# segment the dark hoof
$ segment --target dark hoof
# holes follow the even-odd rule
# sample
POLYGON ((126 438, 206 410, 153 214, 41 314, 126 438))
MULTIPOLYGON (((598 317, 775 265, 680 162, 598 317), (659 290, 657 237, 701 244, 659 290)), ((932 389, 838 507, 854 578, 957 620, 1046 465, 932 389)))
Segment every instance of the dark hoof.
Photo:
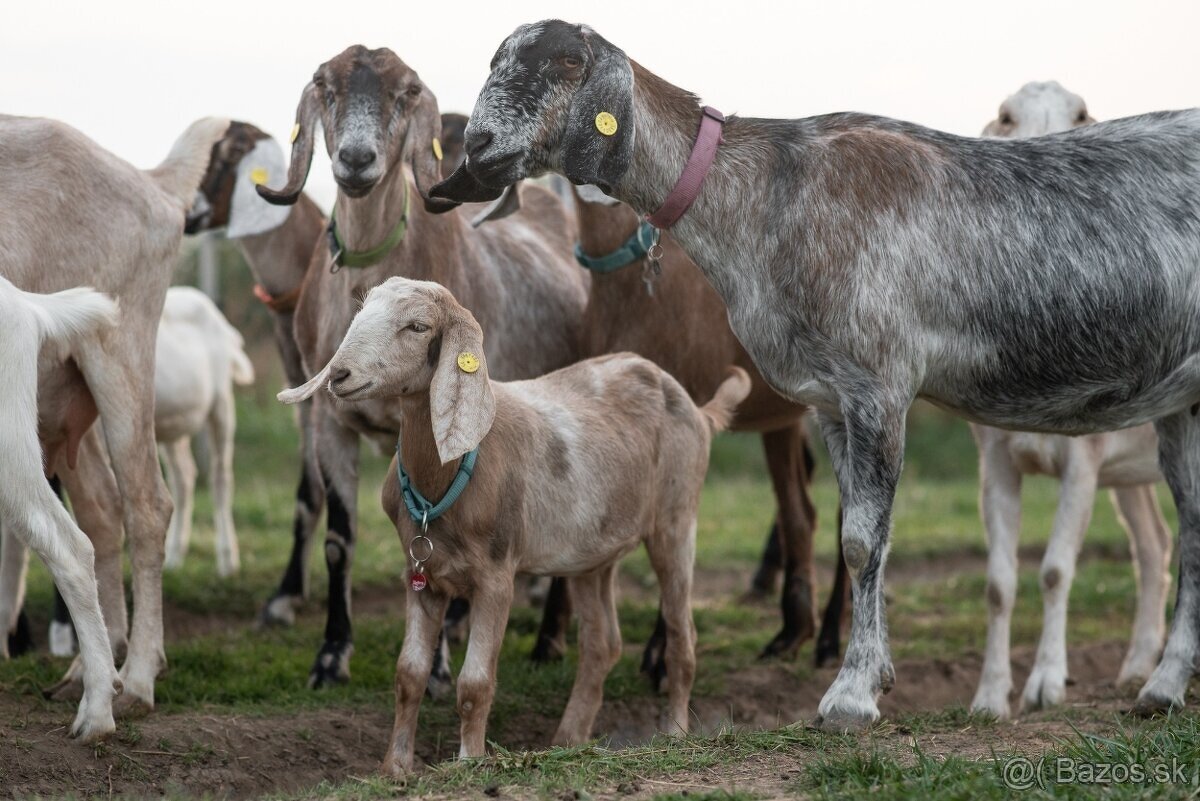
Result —
POLYGON ((7 637, 7 645, 9 657, 14 658, 20 656, 33 650, 34 644, 32 633, 28 618, 23 608, 19 613, 14 630, 7 637))
POLYGON ((565 655, 566 647, 564 640, 539 636, 530 656, 531 661, 535 664, 547 664, 561 661, 565 655))
POLYGON ((812 634, 806 635, 798 633, 792 633, 785 630, 779 633, 769 642, 760 655, 760 659, 787 658, 794 658, 798 653, 801 646, 812 634))
POLYGON ((1166 715, 1176 705, 1172 699, 1148 695, 1139 697, 1130 711, 1132 715, 1143 718, 1151 718, 1166 715))
POLYGON ((351 642, 326 642, 322 647, 310 672, 308 683, 309 689, 316 689, 348 683, 350 678, 349 663, 354 650, 351 642))

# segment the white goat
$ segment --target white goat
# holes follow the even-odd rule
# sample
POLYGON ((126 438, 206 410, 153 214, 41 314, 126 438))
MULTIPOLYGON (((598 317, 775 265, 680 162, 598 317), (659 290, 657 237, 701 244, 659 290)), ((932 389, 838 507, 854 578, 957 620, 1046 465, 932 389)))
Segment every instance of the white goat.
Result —
MULTIPOLYGON (((1158 440, 1152 425, 1080 437, 1016 432, 972 424, 972 431, 979 447, 981 492, 980 508, 989 543, 987 598, 989 618, 984 664, 972 709, 1008 718, 1012 678, 1009 652, 1011 620, 1016 592, 1021 476, 1038 473, 1058 477, 1062 483, 1054 524, 1041 565, 1041 585, 1044 603, 1043 628, 1033 668, 1023 691, 1022 707, 1030 710, 1063 702, 1067 677, 1066 632, 1067 605, 1081 543, 1090 520, 1098 487, 1111 488, 1112 502, 1129 537, 1138 582, 1137 605, 1130 644, 1117 679, 1119 685, 1144 683, 1156 666, 1165 635, 1165 607, 1170 580, 1171 535, 1163 517, 1153 485, 1162 479, 1158 466, 1158 440)), ((1083 100, 1054 82, 1028 84, 1001 105, 997 118, 985 127, 984 136, 1028 137, 1054 133, 1092 122, 1083 100)))
POLYGON ((167 294, 157 340, 155 380, 155 430, 175 509, 167 534, 165 567, 182 567, 191 532, 196 467, 191 454, 191 438, 205 432, 210 448, 210 485, 213 496, 217 573, 223 577, 237 571, 240 563, 232 513, 233 445, 235 426, 234 384, 245 385, 254 382, 254 368, 243 350, 243 338, 202 291, 188 287, 172 287, 167 294))
MULTIPOLYGON (((48 485, 38 433, 38 366, 43 343, 49 346, 46 361, 65 362, 74 345, 86 338, 98 339, 117 322, 117 307, 108 297, 87 289, 73 289, 50 295, 27 294, 0 277, 0 371, 5 380, 0 385, 0 515, 5 531, 33 549, 44 560, 80 629, 83 696, 70 733, 88 742, 115 729, 111 703, 121 688, 99 603, 92 544, 77 526, 48 485)), ((0 651, 7 649, 5 639, 0 637, 0 651)))

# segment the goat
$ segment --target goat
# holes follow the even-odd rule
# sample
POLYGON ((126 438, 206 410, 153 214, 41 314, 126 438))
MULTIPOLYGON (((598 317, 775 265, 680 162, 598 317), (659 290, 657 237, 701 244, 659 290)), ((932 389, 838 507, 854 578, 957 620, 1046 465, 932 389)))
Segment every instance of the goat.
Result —
POLYGON ((209 442, 210 482, 213 498, 218 576, 227 577, 238 570, 240 563, 232 512, 233 442, 236 420, 233 386, 253 383, 255 370, 243 349, 243 338, 202 291, 188 287, 172 287, 167 293, 157 339, 155 382, 155 433, 175 508, 167 534, 165 567, 181 568, 190 537, 196 467, 191 454, 191 438, 204 431, 209 442))
MULTIPOLYGON (((123 532, 131 539, 134 615, 120 677, 124 690, 113 706, 118 714, 154 708, 154 680, 164 666, 161 590, 163 544, 172 506, 156 456, 154 437, 154 341, 171 272, 182 236, 185 213, 208 163, 209 151, 228 126, 227 120, 203 119, 188 127, 159 166, 146 172, 136 169, 61 122, 0 115, 0 183, 5 189, 0 225, 0 274, 24 290, 45 293, 89 283, 114 298, 122 308, 121 324, 104 336, 77 341, 68 362, 42 365, 38 378, 39 418, 48 471, 61 477, 81 527, 93 542, 100 603, 113 655, 121 655, 127 642, 121 558, 123 532), (98 412, 104 426, 90 426, 98 412)), ((69 694, 84 680, 87 668, 77 659, 58 688, 69 694)))
MULTIPOLYGON (((117 323, 117 306, 107 297, 88 289, 70 289, 46 296, 23 292, 6 279, 0 277, 0 318, 6 321, 0 334, 0 371, 5 377, 5 388, 0 393, 0 516, 8 549, 13 538, 33 549, 45 562, 80 628, 83 696, 69 734, 89 743, 115 730, 112 703, 122 689, 99 604, 92 544, 76 525, 47 483, 38 433, 38 388, 39 351, 48 349, 44 363, 66 360, 85 339, 103 339, 117 323)), ((7 642, 0 637, 0 650, 4 650, 7 642)))
MULTIPOLYGON (((736 364, 749 372, 753 388, 749 399, 740 406, 734 430, 761 432, 778 508, 777 524, 771 536, 783 544, 782 629, 764 649, 764 656, 790 655, 816 633, 815 576, 812 547, 817 513, 808 492, 812 460, 802 419, 807 410, 782 398, 766 385, 728 326, 723 302, 668 233, 662 235, 655 264, 646 258, 654 236, 633 211, 590 185, 576 189, 575 203, 578 226, 577 259, 593 273, 584 320, 584 355, 593 356, 629 350, 650 359, 677 379, 694 400, 708 398, 724 379, 725 365, 736 364), (615 262, 608 254, 621 256, 615 262)), ((837 656, 840 610, 833 609, 834 625, 818 639, 817 664, 837 656)), ((657 679, 662 679, 661 624, 647 650, 643 667, 657 679)), ((546 621, 557 621, 557 628, 543 626, 537 646, 548 651, 565 629, 566 615, 547 614, 546 621)), ((761 571, 755 582, 769 592, 779 565, 761 571)), ((565 595, 551 591, 551 602, 565 595)))
MULTIPOLYGON (((275 191, 259 185, 258 192, 269 201, 287 204, 297 199, 306 181, 318 126, 322 127, 338 188, 334 256, 324 241, 315 248, 296 311, 295 332, 305 365, 311 370, 328 363, 348 328, 360 297, 387 278, 396 275, 434 280, 446 286, 490 331, 487 359, 497 377, 508 379, 534 377, 576 360, 579 349, 579 327, 586 296, 585 278, 571 261, 566 216, 561 203, 547 191, 529 186, 524 195, 530 212, 475 230, 459 213, 436 217, 426 207, 445 210, 447 203, 426 199, 427 189, 440 179, 438 135, 441 127, 436 98, 415 73, 390 50, 353 46, 319 67, 301 95, 286 187, 275 191)), ((311 687, 348 680, 352 641, 350 614, 350 571, 355 539, 359 436, 366 435, 390 447, 401 427, 396 405, 372 400, 338 402, 317 395, 313 400, 317 452, 329 510, 325 554, 330 586, 326 636, 309 677, 311 687)), ((448 682, 448 668, 444 665, 437 677, 448 682)))
POLYGON ((371 291, 332 360, 303 387, 279 394, 290 403, 327 386, 336 398, 372 397, 401 406, 405 422, 383 493, 383 504, 416 563, 410 574, 405 636, 396 673, 396 721, 384 769, 398 775, 411 770, 417 713, 432 665, 443 616, 451 597, 468 597, 472 606, 470 642, 458 685, 462 757, 484 755, 486 721, 494 695, 496 667, 518 571, 571 577, 571 594, 580 618, 578 673, 554 743, 571 745, 588 741, 602 698, 604 679, 622 653, 614 596, 617 564, 639 542, 645 543, 662 589, 667 632, 669 699, 663 726, 672 733, 687 733, 688 700, 695 667, 690 598, 697 508, 713 433, 727 426, 737 405, 751 391, 748 375, 735 367, 706 407, 697 408, 677 381, 649 361, 629 353, 587 360, 532 381, 490 382, 482 329, 473 316, 440 284, 391 278, 371 291), (415 523, 416 497, 442 497, 464 469, 452 462, 470 453, 470 483, 457 501, 432 521, 424 504, 415 523), (398 479, 401 461, 405 467, 403 491, 398 479))
MULTIPOLYGON (((1098 486, 1110 488, 1113 505, 1129 537, 1138 581, 1137 605, 1131 641, 1116 681, 1122 686, 1146 681, 1157 662, 1165 635, 1164 612, 1170 580, 1171 539, 1153 485, 1162 478, 1157 465, 1158 442, 1151 425, 1079 437, 1013 432, 972 423, 971 428, 979 448, 981 493, 980 510, 988 535, 988 634, 981 679, 970 708, 1007 719, 1012 678, 1009 651, 1009 631, 1016 591, 1021 475, 1041 472, 1061 479, 1058 510, 1040 569, 1044 608, 1043 628, 1034 666, 1022 694, 1022 708, 1033 709, 1058 704, 1064 699, 1067 675, 1066 636, 1067 603, 1082 537, 1087 530, 1098 486)), ((1055 82, 1028 84, 1001 105, 997 118, 984 127, 984 136, 1027 137, 1062 132, 1093 121, 1082 99, 1055 82)))
POLYGON ((592 184, 665 224, 726 302, 732 327, 770 386, 795 402, 814 406, 837 474, 845 510, 842 546, 853 584, 852 632, 840 672, 818 706, 821 725, 828 730, 862 729, 878 718, 877 696, 894 684, 882 587, 894 494, 902 467, 906 410, 920 396, 975 422, 1019 430, 1074 434, 1109 431, 1155 421, 1162 466, 1181 518, 1181 572, 1176 611, 1164 656, 1136 702, 1143 713, 1181 704, 1200 644, 1200 498, 1188 488, 1200 481, 1200 420, 1190 413, 1200 391, 1200 186, 1200 111, 1164 112, 1085 126, 1061 134, 1017 140, 960 137, 881 117, 846 112, 790 121, 723 116, 640 66, 590 28, 554 20, 521 26, 500 45, 466 129, 467 162, 430 195, 461 201, 492 201, 518 179, 555 170, 577 184, 592 184))

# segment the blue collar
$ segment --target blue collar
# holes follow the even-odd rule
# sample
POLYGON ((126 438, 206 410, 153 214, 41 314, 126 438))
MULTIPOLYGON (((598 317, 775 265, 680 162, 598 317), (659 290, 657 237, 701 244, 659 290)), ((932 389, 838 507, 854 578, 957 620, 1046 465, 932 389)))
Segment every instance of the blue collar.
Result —
POLYGON ((646 256, 655 239, 656 228, 647 221, 642 221, 636 231, 616 250, 604 256, 592 257, 585 254, 578 242, 575 247, 575 258, 581 266, 593 272, 604 274, 611 273, 640 260, 646 256))
POLYGON ((397 462, 398 478, 405 505, 412 520, 425 530, 429 522, 436 519, 446 512, 458 499, 466 488, 472 475, 479 450, 478 446, 465 455, 451 484, 442 498, 435 504, 426 499, 412 484, 410 477, 403 467, 400 455, 400 447, 397 443, 397 462))

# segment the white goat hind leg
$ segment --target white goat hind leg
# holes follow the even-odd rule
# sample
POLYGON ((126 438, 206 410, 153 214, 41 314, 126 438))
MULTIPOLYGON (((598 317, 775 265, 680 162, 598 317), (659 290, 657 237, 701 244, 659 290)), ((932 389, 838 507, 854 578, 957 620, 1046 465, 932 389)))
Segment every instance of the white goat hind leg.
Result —
POLYGON ((174 507, 168 529, 164 568, 177 569, 183 566, 189 545, 194 513, 194 492, 197 470, 191 450, 191 445, 188 437, 181 437, 175 441, 159 444, 159 451, 166 469, 166 477, 174 507))
MULTIPOLYGON (((686 734, 689 728, 689 701, 695 673, 695 648, 696 634, 691 608, 691 593, 694 563, 696 521, 692 518, 679 520, 664 537, 647 540, 647 549, 659 583, 661 597, 660 608, 666 631, 665 659, 667 676, 668 702, 660 723, 660 730, 673 735, 686 734)), ((617 572, 614 568, 611 580, 602 587, 605 606, 610 614, 609 646, 614 649, 613 660, 619 659, 621 651, 621 636, 616 611, 614 584, 617 572)))
POLYGON ((391 740, 382 767, 383 773, 398 778, 413 769, 415 737, 419 708, 423 697, 428 676, 433 664, 434 652, 449 599, 432 588, 422 592, 408 591, 406 605, 406 624, 402 648, 397 663, 395 682, 395 717, 391 740))
POLYGON ((514 590, 514 577, 507 566, 495 565, 493 575, 483 578, 470 599, 471 607, 470 631, 466 656, 457 684, 457 708, 460 719, 460 757, 477 757, 485 755, 487 722, 494 697, 499 655, 511 609, 514 590))
POLYGON ((1114 489, 1111 494, 1120 519, 1129 537, 1137 585, 1137 603, 1130 644, 1117 679, 1119 686, 1142 684, 1148 679, 1160 656, 1165 636, 1165 607, 1170 584, 1171 534, 1164 520, 1154 484, 1114 489))
POLYGON ((614 625, 610 618, 616 614, 611 601, 611 585, 616 566, 612 564, 583 575, 573 577, 568 581, 572 606, 579 619, 578 640, 579 657, 575 681, 560 723, 552 741, 554 745, 577 745, 590 740, 595 719, 602 705, 604 681, 620 655, 619 627, 614 625), (610 640, 614 633, 618 636, 615 644, 610 640))
POLYGON ((104 433, 123 504, 125 529, 131 544, 132 581, 134 608, 127 658, 120 671, 125 689, 116 706, 119 713, 153 710, 155 678, 166 665, 162 619, 162 572, 165 533, 173 507, 157 460, 154 438, 153 349, 141 348, 140 343, 153 340, 153 333, 122 326, 105 337, 105 346, 112 346, 109 354, 95 340, 82 343, 80 363, 104 423, 104 433))
POLYGON ((233 456, 236 413, 232 393, 217 400, 210 414, 207 428, 210 447, 210 482, 213 500, 216 542, 217 572, 220 577, 227 577, 238 571, 240 566, 238 546, 233 519, 233 456))
POLYGON ((24 541, 13 533, 11 525, 0 525, 0 658, 8 658, 8 638, 15 628, 18 616, 24 604, 28 561, 28 549, 24 541))
POLYGON ((979 447, 980 465, 980 510, 987 536, 988 554, 986 595, 988 615, 985 655, 978 688, 971 705, 971 711, 988 713, 1006 720, 1010 715, 1009 695, 1012 689, 1010 646, 1010 631, 1017 586, 1018 548, 1021 511, 1021 474, 1013 463, 1007 447, 1007 432, 972 426, 979 447))
POLYGON ((1052 531, 1041 565, 1040 584, 1043 597, 1043 627, 1033 668, 1023 690, 1022 705, 1024 709, 1037 709, 1061 704, 1065 698, 1067 674, 1066 629, 1069 596, 1081 544, 1090 522, 1096 494, 1100 457, 1091 444, 1093 440, 1082 438, 1069 439, 1068 454, 1061 478, 1059 500, 1052 531))
POLYGON ((907 398, 901 402, 864 382, 842 398, 844 421, 834 420, 823 414, 819 418, 838 478, 844 504, 843 551, 852 583, 852 626, 848 647, 838 675, 818 706, 818 724, 826 731, 840 732, 864 729, 879 718, 877 697, 894 686, 895 677, 888 646, 883 580, 895 491, 902 469, 907 398))
POLYGON ((1188 683, 1194 671, 1200 632, 1200 466, 1200 419, 1185 410, 1156 421, 1155 426, 1159 441, 1160 466, 1174 498, 1179 517, 1180 568, 1176 606, 1170 632, 1162 658, 1149 679, 1139 693, 1135 711, 1142 714, 1150 714, 1183 705, 1188 683))

